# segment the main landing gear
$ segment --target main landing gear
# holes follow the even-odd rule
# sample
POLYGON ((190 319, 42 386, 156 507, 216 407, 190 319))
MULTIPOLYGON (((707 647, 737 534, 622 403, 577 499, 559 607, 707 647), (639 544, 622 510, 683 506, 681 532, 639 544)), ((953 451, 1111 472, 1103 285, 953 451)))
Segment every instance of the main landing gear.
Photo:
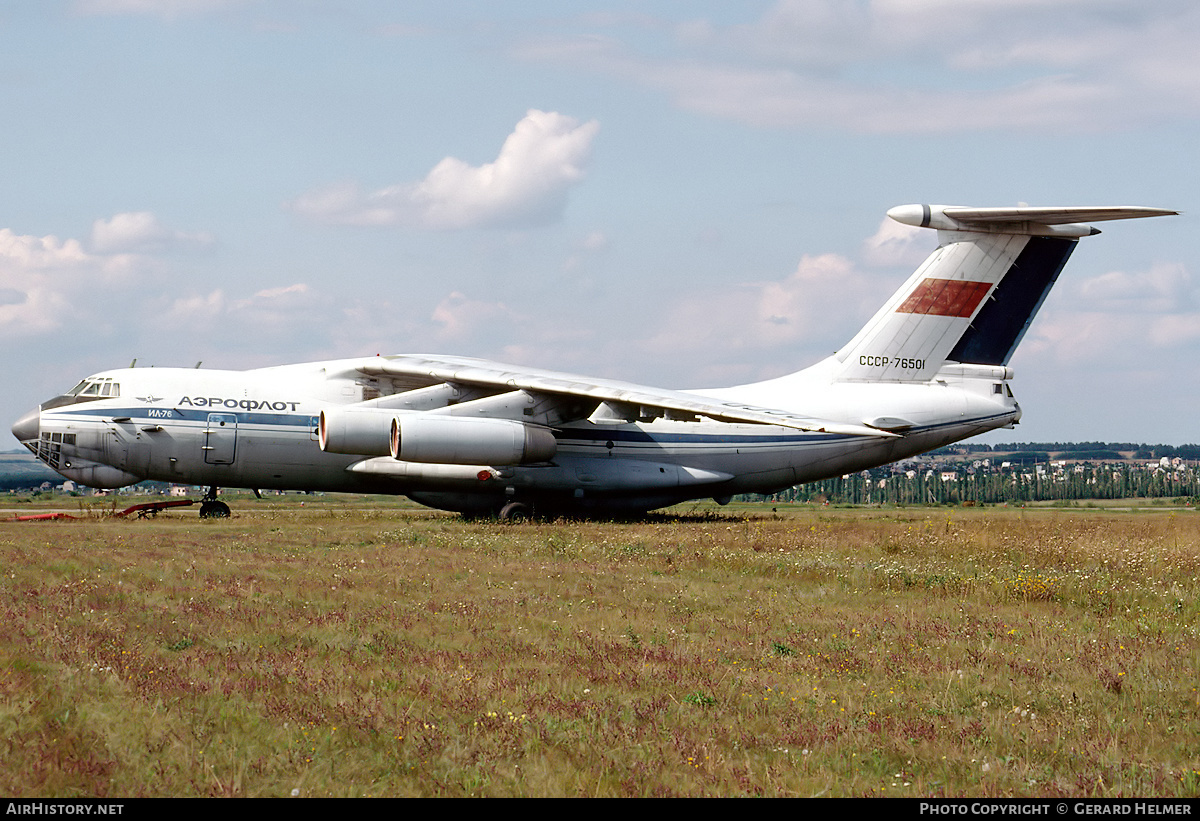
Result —
POLYGON ((518 502, 509 502, 503 506, 499 512, 498 517, 500 521, 509 522, 521 522, 526 521, 532 518, 533 512, 530 506, 524 503, 518 502))
POLYGON ((228 518, 231 513, 229 506, 223 502, 217 500, 218 487, 212 485, 202 499, 199 514, 201 518, 228 518))

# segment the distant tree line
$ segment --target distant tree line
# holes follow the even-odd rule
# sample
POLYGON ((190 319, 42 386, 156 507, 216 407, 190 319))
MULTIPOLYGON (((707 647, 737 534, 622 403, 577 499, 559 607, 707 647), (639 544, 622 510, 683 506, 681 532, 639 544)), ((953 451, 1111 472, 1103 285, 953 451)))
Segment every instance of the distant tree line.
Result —
POLYGON ((1021 442, 992 445, 971 443, 954 444, 931 452, 928 456, 951 455, 969 455, 981 453, 1016 454, 1030 452, 1045 454, 1054 453, 1065 459, 1121 459, 1123 454, 1131 454, 1131 458, 1138 459, 1181 458, 1191 460, 1200 460, 1200 444, 1187 444, 1176 446, 1163 444, 1086 442, 1077 443, 1065 442, 1021 442))
POLYGON ((780 501, 817 502, 824 501, 834 504, 983 504, 1141 498, 1179 498, 1185 501, 1200 500, 1200 472, 1192 468, 1166 470, 1128 463, 1124 464, 1075 465, 1060 471, 1031 471, 1022 466, 1005 470, 927 470, 892 473, 888 468, 862 472, 797 486, 769 497, 780 501))

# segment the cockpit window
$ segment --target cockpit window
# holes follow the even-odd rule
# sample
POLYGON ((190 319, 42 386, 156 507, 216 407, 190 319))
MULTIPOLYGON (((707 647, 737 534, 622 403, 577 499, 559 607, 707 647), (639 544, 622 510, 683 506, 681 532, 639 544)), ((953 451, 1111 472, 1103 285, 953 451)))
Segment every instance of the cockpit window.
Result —
POLYGON ((120 396, 120 385, 110 377, 84 379, 65 394, 48 401, 41 406, 43 410, 47 410, 80 402, 91 401, 107 398, 115 398, 120 396))
POLYGON ((120 397, 119 383, 115 383, 111 378, 86 379, 75 387, 68 395, 75 395, 83 397, 120 397))

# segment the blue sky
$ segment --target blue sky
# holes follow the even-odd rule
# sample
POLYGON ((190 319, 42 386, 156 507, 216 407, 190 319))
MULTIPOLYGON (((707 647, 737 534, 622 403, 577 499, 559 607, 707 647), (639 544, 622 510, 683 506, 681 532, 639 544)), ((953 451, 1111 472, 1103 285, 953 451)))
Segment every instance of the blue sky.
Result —
POLYGON ((714 387, 776 376, 813 363, 847 341, 934 245, 936 235, 888 223, 884 211, 901 203, 1159 206, 1183 211, 1180 217, 1107 224, 1100 236, 1083 240, 1012 363, 1025 418, 1019 427, 981 440, 1196 442, 1200 386, 1200 246, 1194 221, 1200 196, 1200 5, 1188 0, 781 0, 777 2, 335 2, 331 0, 13 0, 0 7, 0 329, 10 364, 0 414, 10 420, 91 372, 127 365, 242 367, 403 351, 462 354, 678 388, 714 387))

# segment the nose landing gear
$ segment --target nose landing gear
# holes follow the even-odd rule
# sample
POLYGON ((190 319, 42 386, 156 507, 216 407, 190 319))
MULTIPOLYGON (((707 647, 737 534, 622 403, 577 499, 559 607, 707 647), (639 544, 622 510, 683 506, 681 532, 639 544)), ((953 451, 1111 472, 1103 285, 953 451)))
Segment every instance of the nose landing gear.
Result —
POLYGON ((212 485, 202 499, 199 512, 200 518, 228 518, 231 514, 229 506, 223 502, 217 500, 218 487, 212 485))

